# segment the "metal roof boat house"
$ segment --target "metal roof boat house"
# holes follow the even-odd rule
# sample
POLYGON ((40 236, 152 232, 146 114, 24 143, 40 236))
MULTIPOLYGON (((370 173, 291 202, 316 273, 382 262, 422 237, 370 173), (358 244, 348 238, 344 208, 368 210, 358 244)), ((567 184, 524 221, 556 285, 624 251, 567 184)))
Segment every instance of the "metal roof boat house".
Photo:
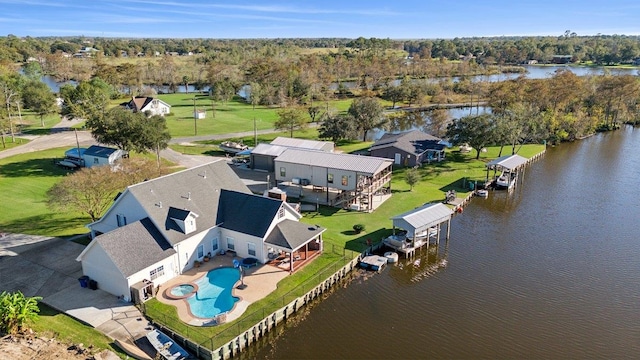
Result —
MULTIPOLYGON (((391 196, 391 191, 392 160, 383 158, 348 154, 340 154, 329 152, 305 149, 288 148, 274 159, 275 173, 276 180, 293 186, 293 191, 298 187, 299 195, 303 195, 303 188, 310 187, 315 194, 315 202, 331 206, 341 207, 359 211, 372 211, 383 202, 391 196)), ((294 193, 288 196, 297 197, 294 193)))
POLYGON ((392 217, 394 234, 388 237, 384 240, 384 244, 403 254, 407 257, 413 256, 416 250, 424 245, 428 246, 432 238, 438 243, 441 235, 441 225, 446 222, 447 226, 446 241, 450 236, 450 229, 451 219, 454 213, 452 209, 446 205, 441 203, 429 203, 422 206, 399 215, 392 217), (396 228, 403 229, 402 233, 396 234, 396 228))

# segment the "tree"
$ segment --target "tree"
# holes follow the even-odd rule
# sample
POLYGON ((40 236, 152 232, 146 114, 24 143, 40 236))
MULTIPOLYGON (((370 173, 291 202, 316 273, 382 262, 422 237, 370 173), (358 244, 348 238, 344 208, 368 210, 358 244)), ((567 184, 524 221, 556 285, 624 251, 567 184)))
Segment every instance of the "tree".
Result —
POLYGON ((116 146, 122 150, 143 152, 154 151, 157 153, 166 147, 170 138, 165 120, 160 116, 154 116, 147 118, 145 114, 140 112, 133 112, 122 107, 114 107, 107 112, 104 117, 96 118, 87 121, 87 125, 91 130, 92 135, 98 142, 116 146))
POLYGON ((308 113, 310 117, 312 122, 314 122, 316 121, 316 117, 320 114, 321 111, 319 106, 311 106, 309 107, 308 108, 308 113))
POLYGON ((383 117, 383 109, 379 102, 374 98, 366 97, 364 98, 358 98, 353 101, 350 106, 347 113, 353 117, 357 130, 364 132, 363 133, 363 141, 366 141, 367 132, 375 128, 383 126, 386 122, 386 118, 383 117))
POLYGON ((123 160, 119 169, 115 171, 109 166, 96 166, 89 168, 83 168, 76 172, 67 176, 48 190, 47 195, 49 208, 67 211, 71 210, 85 213, 94 221, 98 220, 109 207, 118 193, 127 186, 168 173, 166 169, 157 167, 152 161, 131 158, 123 160))
POLYGON ((275 121, 274 126, 276 130, 285 131, 285 130, 290 132, 290 137, 293 137, 293 132, 296 130, 305 130, 307 126, 307 121, 306 123, 304 113, 301 108, 295 107, 290 107, 281 109, 277 112, 279 119, 275 121))
POLYGON ((414 186, 414 185, 418 183, 420 179, 420 175, 418 170, 416 167, 412 167, 414 168, 408 169, 405 173, 405 181, 410 187, 410 191, 412 191, 414 186))
POLYGON ((24 85, 22 92, 22 99, 24 107, 32 110, 40 116, 41 126, 44 127, 44 116, 50 114, 57 112, 56 100, 55 96, 47 85, 38 80, 31 80, 24 85))
POLYGON ((447 135, 451 142, 455 145, 466 143, 468 144, 476 150, 476 159, 479 159, 480 151, 487 145, 491 143, 495 136, 494 120, 491 114, 482 114, 478 115, 470 115, 455 120, 448 126, 447 135))
POLYGON ((80 82, 75 88, 71 85, 64 85, 60 90, 60 95, 64 101, 62 110, 62 114, 70 118, 78 118, 88 120, 102 117, 105 113, 113 92, 111 86, 99 78, 94 78, 89 81, 80 82))
POLYGON ((340 114, 334 115, 330 114, 325 116, 324 120, 318 129, 319 137, 323 139, 331 139, 334 143, 340 140, 352 138, 355 134, 354 122, 352 117, 347 114, 340 114))
POLYGON ((20 333, 28 322, 35 321, 38 317, 39 309, 37 303, 43 298, 39 297, 25 297, 23 293, 19 291, 11 293, 4 291, 0 294, 0 330, 5 333, 10 334, 20 333))

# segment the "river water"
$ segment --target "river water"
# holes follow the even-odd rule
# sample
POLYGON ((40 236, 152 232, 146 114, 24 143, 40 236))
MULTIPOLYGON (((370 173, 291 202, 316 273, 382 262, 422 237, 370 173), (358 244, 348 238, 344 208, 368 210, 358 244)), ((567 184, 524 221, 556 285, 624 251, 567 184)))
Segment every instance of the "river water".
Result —
POLYGON ((240 357, 247 359, 303 359, 307 358, 392 359, 427 358, 472 359, 570 359, 637 358, 640 351, 640 234, 637 227, 640 216, 640 196, 637 191, 640 184, 640 129, 627 128, 551 148, 543 158, 527 167, 519 185, 511 194, 495 191, 486 199, 476 198, 452 221, 450 241, 417 255, 421 262, 416 266, 413 261, 391 265, 378 274, 356 273, 352 282, 295 317, 240 357), (444 259, 447 267, 436 266, 444 259))

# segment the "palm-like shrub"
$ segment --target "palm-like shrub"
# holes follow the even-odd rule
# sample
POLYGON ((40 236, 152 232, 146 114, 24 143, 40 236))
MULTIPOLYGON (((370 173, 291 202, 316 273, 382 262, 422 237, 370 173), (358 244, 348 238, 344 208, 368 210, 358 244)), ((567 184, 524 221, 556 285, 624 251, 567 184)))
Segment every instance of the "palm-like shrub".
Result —
POLYGON ((0 293, 0 331, 9 334, 14 334, 20 332, 28 322, 35 321, 38 317, 39 310, 38 305, 38 301, 42 299, 41 297, 25 297, 23 293, 19 291, 12 293, 5 292, 0 293))

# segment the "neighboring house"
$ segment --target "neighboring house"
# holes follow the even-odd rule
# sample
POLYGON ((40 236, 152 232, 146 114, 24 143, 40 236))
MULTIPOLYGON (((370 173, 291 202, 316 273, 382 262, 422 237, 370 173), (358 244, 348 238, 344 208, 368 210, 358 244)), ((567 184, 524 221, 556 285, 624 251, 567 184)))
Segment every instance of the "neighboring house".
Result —
POLYGON ((250 158, 250 165, 252 169, 274 172, 274 162, 275 158, 283 153, 287 148, 294 148, 316 150, 328 152, 333 152, 335 146, 333 142, 291 138, 283 137, 278 137, 269 144, 260 143, 251 151, 250 158))
POLYGON ((126 152, 122 150, 113 148, 100 146, 96 145, 93 145, 88 148, 82 152, 82 157, 84 161, 84 166, 89 167, 107 165, 114 165, 116 161, 126 156, 126 152))
POLYGON ((553 55, 552 59, 552 63, 557 64, 568 64, 572 62, 573 55, 553 55))
POLYGON ((82 262, 83 274, 98 282, 98 287, 117 296, 122 296, 127 300, 134 298, 133 291, 149 284, 160 285, 193 267, 196 261, 202 261, 205 256, 214 256, 222 250, 234 251, 239 257, 253 257, 264 264, 276 253, 284 252, 291 256, 295 252, 321 253, 323 228, 297 222, 302 216, 284 201, 252 194, 223 159, 214 162, 130 186, 119 196, 101 219, 89 225, 93 239, 77 259, 82 262))
POLYGON ((395 165, 411 166, 411 167, 434 161, 438 162, 445 159, 445 150, 446 146, 442 139, 436 137, 418 130, 411 131, 395 134, 386 133, 377 141, 369 149, 371 155, 391 159, 393 159, 395 165))
POLYGON ((135 112, 149 112, 150 115, 159 115, 163 116, 170 113, 171 106, 162 100, 150 97, 133 97, 129 102, 123 103, 120 105, 135 112))
MULTIPOLYGON (((274 160, 276 180, 304 186, 309 185, 325 193, 327 203, 332 206, 354 205, 365 204, 372 206, 374 195, 384 193, 389 195, 392 171, 392 161, 384 158, 358 155, 333 153, 314 150, 288 148, 274 160), (332 188, 339 195, 331 199, 330 194, 332 188)), ((365 210, 374 210, 371 206, 365 210)))

